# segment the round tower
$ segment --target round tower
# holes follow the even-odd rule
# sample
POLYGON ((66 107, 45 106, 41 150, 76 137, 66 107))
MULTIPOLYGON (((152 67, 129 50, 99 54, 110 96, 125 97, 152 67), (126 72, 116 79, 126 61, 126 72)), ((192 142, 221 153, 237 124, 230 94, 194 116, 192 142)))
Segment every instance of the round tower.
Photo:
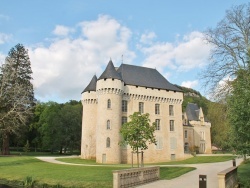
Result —
POLYGON ((81 158, 86 159, 91 159, 96 158, 96 130, 97 110, 97 103, 96 86, 97 78, 98 77, 94 76, 89 84, 84 90, 82 93, 83 117, 82 115, 82 130, 81 151, 81 158))
POLYGON ((119 144, 121 138, 120 133, 122 113, 122 97, 124 84, 121 77, 117 72, 111 60, 110 60, 104 72, 99 78, 97 82, 96 89, 98 101, 97 109, 97 113, 96 136, 96 162, 101 163, 121 163, 121 150, 119 144))

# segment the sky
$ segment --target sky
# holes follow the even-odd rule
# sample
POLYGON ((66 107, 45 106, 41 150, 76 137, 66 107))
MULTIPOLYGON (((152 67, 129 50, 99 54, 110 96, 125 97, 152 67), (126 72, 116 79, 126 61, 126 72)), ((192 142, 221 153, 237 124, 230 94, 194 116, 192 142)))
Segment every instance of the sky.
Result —
POLYGON ((33 81, 36 98, 42 102, 53 101, 63 103, 72 100, 81 100, 81 93, 95 74, 99 78, 111 58, 117 68, 122 63, 155 68, 171 83, 195 89, 205 95, 202 81, 199 76, 209 62, 209 54, 212 46, 205 42, 202 33, 209 28, 215 28, 225 15, 226 11, 237 5, 249 2, 245 0, 177 0, 173 1, 167 0, 156 1, 142 0, 53 0, 7 0, 0 0, 0 65, 2 65, 10 49, 20 42, 28 49, 33 73, 33 81))

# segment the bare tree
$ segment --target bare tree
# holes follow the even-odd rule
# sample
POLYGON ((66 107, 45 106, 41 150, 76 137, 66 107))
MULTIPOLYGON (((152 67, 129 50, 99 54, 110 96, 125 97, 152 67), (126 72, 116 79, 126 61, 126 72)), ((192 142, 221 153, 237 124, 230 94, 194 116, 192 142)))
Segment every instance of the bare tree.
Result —
POLYGON ((31 82, 31 75, 32 73, 29 59, 27 51, 20 43, 10 50, 9 54, 4 64, 0 68, 0 133, 2 136, 3 141, 2 144, 2 154, 7 155, 9 154, 9 138, 11 134, 18 134, 20 128, 27 123, 33 112, 34 100, 33 86, 31 82))
POLYGON ((210 63, 201 75, 201 77, 204 81, 204 85, 207 86, 213 91, 217 88, 217 93, 221 93, 230 92, 230 80, 235 79, 236 73, 239 69, 245 69, 247 65, 247 51, 250 47, 250 40, 249 42, 250 34, 250 3, 231 7, 231 9, 226 11, 226 14, 223 20, 219 22, 215 28, 211 28, 207 30, 204 34, 206 42, 212 44, 213 47, 210 54, 210 63), (224 85, 218 89, 218 83, 223 80, 225 81, 224 85))

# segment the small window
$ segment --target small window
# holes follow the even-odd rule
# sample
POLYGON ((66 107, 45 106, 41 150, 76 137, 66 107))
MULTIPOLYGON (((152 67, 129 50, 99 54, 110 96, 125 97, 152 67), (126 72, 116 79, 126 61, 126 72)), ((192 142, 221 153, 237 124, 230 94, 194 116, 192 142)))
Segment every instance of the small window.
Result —
POLYGON ((109 136, 106 140, 106 147, 109 148, 110 148, 110 140, 109 136))
POLYGON ((189 137, 188 136, 188 133, 186 129, 184 133, 185 138, 189 137))
POLYGON ((110 109, 111 107, 111 101, 112 100, 108 99, 107 104, 107 108, 110 109))
POLYGON ((156 130, 160 130, 160 119, 156 119, 155 122, 156 130))
POLYGON ((111 129, 110 122, 110 120, 107 120, 107 129, 111 129))
POLYGON ((122 100, 122 112, 127 112, 127 101, 126 100, 122 100))
POLYGON ((139 102, 139 111, 141 114, 144 113, 144 103, 143 102, 139 102))
POLYGON ((155 104, 155 114, 160 114, 160 104, 155 104))
POLYGON ((174 131, 174 120, 170 120, 170 131, 174 131))
POLYGON ((127 123, 127 117, 123 116, 122 119, 122 125, 125 123, 127 123))
POLYGON ((169 116, 174 116, 174 106, 173 105, 169 105, 169 116))

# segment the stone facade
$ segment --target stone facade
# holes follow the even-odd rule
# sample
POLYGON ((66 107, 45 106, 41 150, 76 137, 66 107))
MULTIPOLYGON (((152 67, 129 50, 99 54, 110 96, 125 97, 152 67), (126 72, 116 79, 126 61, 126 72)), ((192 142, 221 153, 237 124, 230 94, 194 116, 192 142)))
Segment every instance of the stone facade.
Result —
POLYGON ((130 146, 123 147, 118 144, 121 139, 120 130, 123 123, 129 121, 129 116, 136 112, 149 113, 151 122, 157 122, 158 124, 155 134, 157 141, 157 145, 149 145, 149 149, 144 152, 144 162, 161 162, 171 160, 179 160, 184 158, 184 144, 183 133, 182 110, 183 95, 182 91, 168 82, 157 70, 141 67, 123 64, 117 69, 114 68, 112 61, 110 61, 104 72, 98 79, 94 76, 90 83, 85 89, 82 94, 83 113, 82 126, 81 158, 86 159, 95 158, 97 163, 131 163, 132 157, 130 146))
POLYGON ((185 153, 189 153, 191 151, 195 151, 199 153, 205 154, 209 154, 212 153, 211 146, 211 135, 210 131, 211 127, 211 123, 205 118, 203 113, 202 108, 200 108, 195 104, 189 103, 187 106, 186 111, 183 115, 183 131, 184 137, 184 151, 185 153))

